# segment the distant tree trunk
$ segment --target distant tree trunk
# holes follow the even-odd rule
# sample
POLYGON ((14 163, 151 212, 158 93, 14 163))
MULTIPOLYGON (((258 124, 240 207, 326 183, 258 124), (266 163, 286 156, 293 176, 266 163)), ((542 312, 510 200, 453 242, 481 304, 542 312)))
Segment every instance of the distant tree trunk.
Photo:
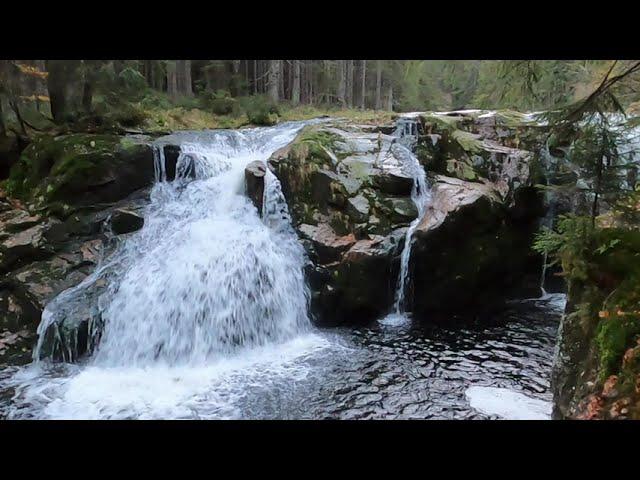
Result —
POLYGON ((184 94, 188 96, 193 96, 192 78, 191 65, 191 60, 184 60, 184 65, 183 63, 184 69, 184 94))
POLYGON ((309 82, 309 89, 308 102, 311 106, 314 102, 314 84, 313 67, 313 63, 312 61, 309 65, 309 76, 308 74, 309 82))
POLYGON ((346 102, 348 107, 351 108, 353 105, 353 60, 346 60, 346 102))
POLYGON ((366 89, 366 60, 362 60, 361 82, 361 109, 363 110, 365 109, 366 89))
POLYGON ((250 89, 249 69, 249 60, 245 60, 244 64, 245 66, 245 89, 244 87, 245 94, 249 95, 250 89))
POLYGON ((9 101, 9 104, 14 113, 19 124, 20 125, 21 133, 26 136, 27 134, 25 126, 25 123, 22 117, 17 99, 15 97, 9 101))
POLYGON ((92 109, 93 87, 93 83, 90 74, 85 74, 85 78, 83 88, 82 104, 84 112, 88 114, 91 113, 92 109))
POLYGON ((389 84, 388 97, 387 101, 388 99, 387 110, 389 111, 393 111, 393 86, 389 84))
POLYGON ((253 92, 255 96, 258 92, 258 62, 257 60, 253 60, 253 92))
POLYGON ((83 67, 84 75, 83 79, 82 102, 82 108, 84 112, 88 114, 92 112, 92 101, 95 87, 96 75, 97 70, 102 66, 103 62, 99 60, 83 60, 84 68, 83 67))
POLYGON ((300 102, 300 77, 301 73, 300 66, 300 60, 293 60, 293 81, 291 99, 293 105, 298 105, 300 102))
POLYGON ((192 96, 193 94, 191 76, 191 60, 175 60, 176 82, 176 89, 177 93, 183 96, 192 96))
POLYGON ((268 83, 268 93, 271 100, 275 102, 279 102, 279 88, 280 80, 279 82, 280 70, 280 61, 276 60, 269 60, 268 83))
POLYGON ((167 87, 167 92, 170 97, 175 100, 177 97, 178 92, 178 88, 176 68, 176 60, 168 60, 166 65, 167 87))
POLYGON ((80 82, 79 69, 80 61, 64 60, 47 60, 45 63, 48 74, 47 81, 47 87, 49 94, 51 111, 53 118, 56 123, 60 123, 66 121, 68 115, 74 113, 81 104, 81 99, 82 85, 80 82))
POLYGON ((178 96, 182 96, 184 92, 184 86, 185 82, 184 73, 184 60, 175 60, 176 76, 176 88, 178 96))
POLYGON ((3 108, 2 103, 2 99, 0 96, 0 137, 5 137, 7 129, 6 128, 6 124, 4 116, 3 108))
POLYGON ((382 64, 381 60, 377 60, 376 67, 376 90, 375 107, 376 111, 381 109, 381 97, 382 75, 382 64))
POLYGON ((279 66, 278 79, 278 94, 279 98, 285 98, 285 87, 284 83, 285 75, 285 65, 286 61, 282 60, 281 60, 279 61, 278 62, 279 66))
POLYGON ((338 85, 337 98, 340 105, 343 109, 346 105, 346 61, 342 60, 338 60, 338 85))

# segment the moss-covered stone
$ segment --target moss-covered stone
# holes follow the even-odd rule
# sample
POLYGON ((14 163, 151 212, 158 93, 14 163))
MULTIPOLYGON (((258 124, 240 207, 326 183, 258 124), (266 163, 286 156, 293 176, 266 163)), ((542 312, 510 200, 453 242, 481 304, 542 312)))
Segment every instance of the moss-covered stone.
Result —
POLYGON ((34 203, 37 209, 51 207, 56 214, 64 214, 72 208, 63 205, 83 205, 99 202, 113 202, 150 183, 153 178, 153 154, 149 143, 141 140, 113 135, 73 134, 57 137, 43 135, 38 137, 23 151, 19 161, 12 169, 6 184, 8 195, 34 203))

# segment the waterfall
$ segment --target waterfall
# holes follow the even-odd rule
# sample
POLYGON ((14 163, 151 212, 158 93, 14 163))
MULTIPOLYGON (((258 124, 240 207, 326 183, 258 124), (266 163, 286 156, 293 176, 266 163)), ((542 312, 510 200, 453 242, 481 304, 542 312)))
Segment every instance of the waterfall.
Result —
MULTIPOLYGON (((268 171, 266 178, 263 219, 244 193, 244 168, 250 161, 267 159, 273 151, 291 142, 304 123, 297 122, 275 127, 228 131, 180 132, 158 139, 155 144, 154 163, 156 178, 145 213, 145 226, 123 242, 107 263, 81 284, 62 294, 48 306, 39 329, 41 339, 34 355, 37 360, 45 355, 41 351, 43 334, 51 324, 78 312, 70 307, 82 303, 87 286, 95 284, 99 278, 108 279, 108 287, 98 296, 99 329, 90 328, 95 347, 89 363, 101 366, 133 366, 201 364, 213 358, 220 358, 241 347, 253 347, 289 340, 310 325, 307 313, 308 294, 304 279, 304 252, 290 224, 290 219, 278 179, 268 171), (167 181, 167 168, 164 151, 165 145, 179 145, 180 153, 176 163, 175 181, 167 181)), ((65 342, 63 359, 73 360, 76 337, 72 346, 65 342)))
MULTIPOLYGON (((555 213, 555 202, 551 195, 549 199, 549 204, 547 212, 541 221, 541 227, 548 229, 552 229, 554 221, 555 213)), ((547 252, 544 252, 540 282, 540 286, 541 298, 546 298, 548 295, 545 289, 545 283, 547 268, 548 256, 547 252)))
POLYGON ((418 215, 411 223, 407 229, 400 259, 400 270, 397 283, 392 314, 381 321, 386 324, 396 324, 404 321, 406 291, 409 280, 409 267, 414 233, 423 218, 430 195, 427 184, 426 174, 424 169, 412 151, 417 141, 417 122, 411 119, 401 118, 393 135, 398 138, 392 145, 394 155, 401 160, 406 171, 410 172, 414 180, 411 197, 418 210, 418 215))

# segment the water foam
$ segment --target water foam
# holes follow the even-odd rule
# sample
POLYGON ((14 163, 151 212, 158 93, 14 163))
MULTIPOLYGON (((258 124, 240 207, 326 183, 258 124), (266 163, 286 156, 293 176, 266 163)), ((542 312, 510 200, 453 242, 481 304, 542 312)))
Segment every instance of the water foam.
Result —
MULTIPOLYGON (((40 416, 47 418, 158 418, 235 417, 233 397, 241 396, 242 386, 268 372, 271 378, 284 373, 294 379, 306 370, 294 361, 326 344, 320 337, 311 334, 307 310, 308 294, 304 279, 304 252, 291 226, 286 204, 277 178, 267 172, 263 212, 259 212, 244 194, 244 167, 253 160, 266 160, 272 152, 290 142, 305 123, 292 122, 275 127, 230 131, 179 132, 156 141, 155 170, 157 181, 152 189, 143 228, 125 240, 103 266, 80 285, 60 295, 47 308, 38 332, 42 333, 66 315, 74 314, 84 298, 84 289, 102 279, 109 283, 98 299, 100 326, 94 354, 81 365, 39 363, 17 373, 10 382, 16 391, 17 406, 9 413, 9 417, 40 416), (168 182, 164 146, 180 145, 175 180, 168 182)), ((34 358, 41 358, 41 341, 34 358)))

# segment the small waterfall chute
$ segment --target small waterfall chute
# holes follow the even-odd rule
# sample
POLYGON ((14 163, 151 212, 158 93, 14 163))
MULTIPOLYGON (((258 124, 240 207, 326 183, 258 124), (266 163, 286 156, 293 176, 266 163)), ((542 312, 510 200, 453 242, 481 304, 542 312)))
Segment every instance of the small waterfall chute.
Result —
POLYGON ((418 210, 418 215, 411 223, 407 229, 400 258, 400 269, 396 286, 393 309, 391 314, 380 321, 387 325, 396 325, 406 323, 406 293, 409 281, 409 267, 413 240, 413 236, 425 213, 430 197, 425 170, 415 155, 412 151, 417 142, 418 130, 417 122, 413 119, 407 118, 401 118, 398 122, 394 135, 398 140, 391 146, 394 156, 400 159, 406 171, 410 173, 414 180, 411 197, 418 210))

